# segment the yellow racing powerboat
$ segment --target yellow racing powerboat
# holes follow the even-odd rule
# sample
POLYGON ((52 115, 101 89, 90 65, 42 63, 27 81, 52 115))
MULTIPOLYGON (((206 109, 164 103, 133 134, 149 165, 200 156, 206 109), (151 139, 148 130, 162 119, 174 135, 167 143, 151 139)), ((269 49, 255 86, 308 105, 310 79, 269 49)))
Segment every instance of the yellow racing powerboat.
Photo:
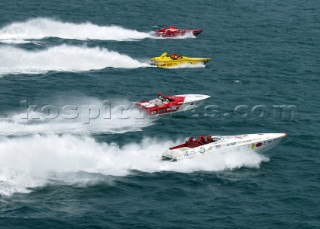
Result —
POLYGON ((211 58, 192 58, 184 56, 178 56, 177 54, 173 53, 169 56, 167 56, 167 52, 164 52, 161 56, 158 57, 154 57, 149 60, 151 60, 151 64, 161 68, 170 68, 182 65, 189 65, 204 64, 211 60, 211 58))

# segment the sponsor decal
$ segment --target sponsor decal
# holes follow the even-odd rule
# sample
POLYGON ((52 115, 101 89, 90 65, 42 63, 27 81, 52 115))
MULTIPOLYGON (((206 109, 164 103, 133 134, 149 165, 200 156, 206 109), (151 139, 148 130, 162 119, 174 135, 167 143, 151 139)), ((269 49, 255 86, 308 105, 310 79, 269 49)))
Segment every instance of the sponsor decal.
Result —
POLYGON ((228 146, 235 145, 237 143, 233 142, 235 143, 230 143, 226 145, 228 146))
POLYGON ((203 154, 205 152, 205 148, 201 147, 199 150, 199 152, 203 154))
POLYGON ((193 151, 188 151, 186 152, 185 152, 184 156, 187 157, 192 156, 197 152, 193 151))

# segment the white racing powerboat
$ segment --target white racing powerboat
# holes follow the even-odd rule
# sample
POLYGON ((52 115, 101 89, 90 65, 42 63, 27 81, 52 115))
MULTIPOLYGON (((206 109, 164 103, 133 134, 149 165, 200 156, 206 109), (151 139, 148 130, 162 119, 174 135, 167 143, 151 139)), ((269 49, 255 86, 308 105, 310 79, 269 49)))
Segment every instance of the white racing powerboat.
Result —
POLYGON ((286 133, 261 133, 257 134, 238 135, 232 136, 211 136, 205 137, 201 135, 199 139, 193 140, 192 138, 188 139, 185 143, 172 147, 162 154, 162 159, 165 160, 177 161, 186 158, 192 158, 198 156, 219 152, 248 150, 257 152, 261 152, 271 148, 278 144, 282 138, 283 138, 289 135, 286 133))

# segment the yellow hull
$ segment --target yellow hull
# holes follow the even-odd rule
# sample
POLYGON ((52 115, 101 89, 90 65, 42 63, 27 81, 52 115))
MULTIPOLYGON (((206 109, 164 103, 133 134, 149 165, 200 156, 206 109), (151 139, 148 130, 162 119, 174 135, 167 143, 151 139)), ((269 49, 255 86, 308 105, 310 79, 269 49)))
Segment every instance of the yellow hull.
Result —
POLYGON ((202 63, 204 64, 211 60, 211 58, 191 58, 183 56, 176 60, 166 56, 167 54, 168 53, 163 53, 160 57, 156 57, 152 58, 151 57, 152 65, 154 65, 161 68, 170 68, 175 67, 181 65, 193 65, 202 63))

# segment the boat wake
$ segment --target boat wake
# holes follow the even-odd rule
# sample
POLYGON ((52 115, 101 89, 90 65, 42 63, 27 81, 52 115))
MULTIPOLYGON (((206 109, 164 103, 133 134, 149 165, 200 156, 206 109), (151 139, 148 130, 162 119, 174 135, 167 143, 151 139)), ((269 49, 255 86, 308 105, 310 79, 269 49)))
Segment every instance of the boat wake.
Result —
POLYGON ((27 40, 37 40, 52 37, 64 39, 68 39, 85 40, 91 39, 96 40, 114 40, 119 41, 138 40, 148 38, 152 36, 148 33, 140 32, 139 31, 127 29, 119 26, 101 26, 93 24, 89 22, 76 24, 74 23, 63 22, 61 21, 48 18, 37 18, 33 19, 30 19, 24 22, 14 22, 0 29, 0 42, 14 42, 18 43, 19 41, 23 42, 27 40))
POLYGON ((121 147, 115 143, 102 143, 96 142, 94 138, 89 136, 78 136, 66 134, 62 135, 50 134, 47 135, 35 135, 24 137, 18 137, 12 138, 4 137, 0 137, 0 194, 5 195, 10 195, 17 192, 30 192, 33 188, 40 187, 50 184, 55 184, 76 185, 85 186, 103 182, 108 183, 118 176, 125 176, 133 173, 134 170, 151 173, 165 171, 188 173, 196 171, 219 171, 236 169, 242 167, 251 167, 255 168, 259 167, 260 163, 269 160, 262 155, 244 151, 219 153, 175 162, 171 162, 161 161, 161 153, 170 146, 178 143, 167 140, 145 138, 139 143, 129 143, 121 147))
MULTIPOLYGON (((5 26, 0 29, 0 43, 19 43, 34 42, 34 40, 38 40, 48 38, 72 39, 77 40, 103 40, 126 41, 134 41, 148 38, 151 39, 168 39, 166 38, 160 38, 155 36, 154 32, 140 32, 136 30, 128 29, 116 25, 106 26, 96 25, 89 22, 81 23, 75 23, 65 22, 49 18, 36 18, 21 22, 14 22, 5 26)), ((177 39, 196 38, 191 32, 183 36, 172 39, 177 39)))
POLYGON ((80 134, 98 134, 102 133, 106 134, 110 134, 130 132, 140 131, 144 128, 153 125, 154 117, 152 120, 136 109, 127 101, 115 101, 111 103, 90 98, 83 98, 80 103, 69 102, 67 106, 63 105, 59 106, 57 101, 54 107, 50 106, 45 106, 34 109, 27 109, 20 113, 15 113, 5 118, 0 118, 0 136, 17 136, 35 134, 63 134, 67 133, 80 134))
POLYGON ((150 64, 141 62, 124 54, 121 54, 115 51, 110 51, 104 48, 92 48, 81 46, 82 47, 66 45, 61 45, 46 49, 29 51, 24 49, 6 46, 0 46, 0 76, 11 74, 25 73, 26 74, 34 74, 45 73, 49 71, 79 72, 93 70, 108 68, 131 68, 150 67, 150 64))

